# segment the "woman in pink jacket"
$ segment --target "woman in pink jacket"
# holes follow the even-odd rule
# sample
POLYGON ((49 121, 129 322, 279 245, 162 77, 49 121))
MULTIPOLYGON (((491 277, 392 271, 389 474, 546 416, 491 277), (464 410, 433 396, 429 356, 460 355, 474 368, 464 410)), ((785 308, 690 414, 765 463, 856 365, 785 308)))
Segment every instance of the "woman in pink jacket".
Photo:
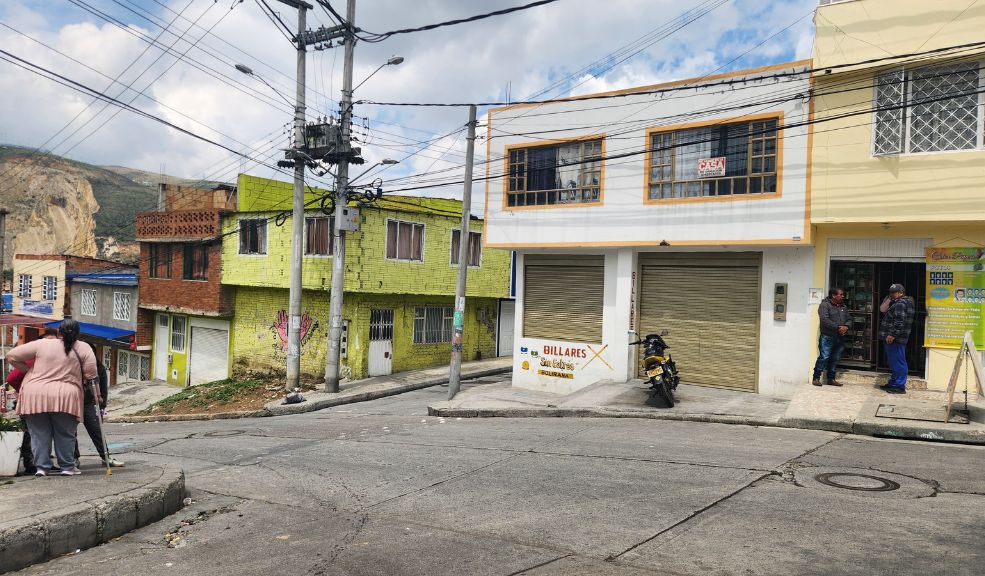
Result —
POLYGON ((22 384, 17 405, 17 413, 25 417, 31 437, 37 476, 45 476, 53 468, 50 456, 52 443, 63 475, 71 476, 81 474, 74 457, 77 426, 82 419, 84 402, 83 388, 85 381, 97 375, 96 360, 90 346, 77 340, 80 328, 77 321, 69 319, 63 321, 60 327, 61 339, 41 339, 16 347, 7 354, 7 358, 14 367, 27 372, 22 384), (27 363, 31 360, 35 361, 29 370, 27 363))

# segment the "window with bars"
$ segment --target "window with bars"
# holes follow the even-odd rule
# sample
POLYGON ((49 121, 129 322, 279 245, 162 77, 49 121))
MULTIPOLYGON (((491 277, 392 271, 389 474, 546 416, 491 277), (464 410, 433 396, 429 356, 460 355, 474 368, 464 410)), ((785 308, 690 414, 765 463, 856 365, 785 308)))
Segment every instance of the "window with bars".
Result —
POLYGON ((204 281, 208 279, 208 246, 203 244, 186 244, 183 249, 183 279, 188 280, 193 280, 204 281))
POLYGON ((25 299, 31 299, 33 275, 21 274, 18 277, 18 296, 25 299))
POLYGON ((171 323, 171 329, 170 348, 172 352, 184 352, 185 348, 186 317, 182 316, 172 316, 171 323))
POLYGON ((112 348, 109 346, 103 346, 103 355, 102 362, 107 371, 108 372, 112 371, 112 348))
POLYGON ((508 150, 508 178, 506 203, 508 207, 537 206, 599 203, 601 198, 602 138, 553 145, 526 147, 508 150))
POLYGON ((981 103, 979 62, 919 67, 911 70, 895 70, 877 76, 875 84, 875 104, 873 138, 873 155, 880 155, 977 149, 981 146, 980 109, 981 103))
POLYGON ((450 343, 452 339, 453 329, 453 307, 416 307, 415 312, 413 336, 413 342, 417 344, 450 343))
POLYGON ((649 140, 650 151, 648 199, 655 200, 774 193, 778 190, 778 118, 727 123, 677 130, 651 133, 649 140), (718 161, 718 172, 702 173, 699 165, 712 160, 718 161))
POLYGON ((96 316, 97 312, 97 291, 94 289, 84 289, 80 291, 80 314, 86 316, 96 316))
POLYGON ((117 375, 119 380, 136 381, 144 381, 149 380, 150 366, 150 360, 148 356, 127 351, 120 350, 118 354, 117 360, 117 375))
POLYGON ((254 255, 265 255, 267 251, 267 219, 241 219, 239 222, 239 254, 254 255))
POLYGON ((151 244, 149 258, 149 277, 152 278, 166 279, 171 278, 172 248, 171 244, 151 244))
POLYGON ((128 321, 131 319, 131 297, 130 293, 124 292, 114 292, 113 297, 113 317, 115 320, 128 321))
POLYGON ((393 341, 394 309, 371 309, 370 328, 370 341, 393 341))
POLYGON ((391 220, 387 220, 386 259, 392 259, 410 261, 423 261, 424 233, 425 228, 424 224, 391 220))
POLYGON ((327 217, 307 217, 305 220, 305 255, 314 256, 324 256, 331 255, 333 246, 332 223, 331 219, 327 217))
MULTIPOLYGON (((481 263, 481 257, 482 237, 481 233, 469 231, 468 266, 473 267, 479 267, 481 263)), ((450 261, 452 265, 458 265, 459 261, 461 238, 461 230, 453 230, 451 244, 451 259, 450 261)))
POLYGON ((42 295, 43 300, 53 301, 57 299, 57 290, 58 278, 55 276, 43 276, 42 295))

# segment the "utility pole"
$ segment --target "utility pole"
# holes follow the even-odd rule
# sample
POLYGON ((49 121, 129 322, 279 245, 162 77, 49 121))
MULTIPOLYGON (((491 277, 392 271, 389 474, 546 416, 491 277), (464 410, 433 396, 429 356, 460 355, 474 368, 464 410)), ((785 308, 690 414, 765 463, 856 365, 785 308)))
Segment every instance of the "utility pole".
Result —
POLYGON ((459 390, 460 384, 462 355, 464 312, 465 308, 467 276, 470 247, 470 212, 472 189, 473 163, 476 123, 476 105, 469 105, 469 116, 466 158, 463 195, 458 268, 453 324, 454 330, 452 341, 448 400, 452 400, 459 390))
MULTIPOLYGON (((0 208, 0 292, 5 286, 6 273, 5 264, 5 247, 6 243, 5 226, 6 217, 10 212, 4 208, 0 208)), ((13 292, 13 286, 11 286, 11 292, 13 292)))
POLYGON ((304 244, 304 173, 305 165, 304 150, 306 146, 305 123, 306 44, 305 40, 306 26, 306 11, 312 5, 296 0, 279 0, 283 3, 296 8, 298 12, 298 32, 295 39, 297 44, 296 97, 294 125, 294 141, 292 146, 294 165, 292 223, 292 253, 290 266, 287 344, 286 389, 291 390, 300 386, 300 335, 302 300, 302 268, 304 244))
POLYGON ((344 289, 345 261, 345 233, 343 229, 343 212, 348 203, 347 195, 352 107, 352 85, 355 36, 355 0, 348 0, 345 27, 345 53, 341 107, 341 152, 336 183, 336 192, 333 231, 333 266, 331 280, 330 305, 330 325, 326 363, 325 382, 325 391, 335 393, 339 391, 339 377, 344 289))

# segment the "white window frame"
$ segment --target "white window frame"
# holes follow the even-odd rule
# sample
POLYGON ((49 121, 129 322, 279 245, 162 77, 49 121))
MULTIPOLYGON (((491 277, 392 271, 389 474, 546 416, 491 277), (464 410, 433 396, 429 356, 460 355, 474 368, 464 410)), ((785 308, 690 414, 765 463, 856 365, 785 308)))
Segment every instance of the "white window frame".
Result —
POLYGON ((108 373, 112 373, 113 366, 112 365, 112 347, 107 345, 103 347, 103 355, 102 362, 107 372, 108 373))
POLYGON ((259 217, 253 217, 251 218, 240 218, 237 222, 237 251, 240 256, 267 256, 269 245, 267 218, 259 217), (243 232, 242 223, 245 221, 263 221, 263 238, 261 250, 257 252, 246 252, 242 251, 242 236, 243 232))
POLYGON ((53 301, 57 300, 58 290, 58 277, 45 275, 46 276, 42 276, 42 300, 49 301, 53 301))
POLYGON ((30 299, 33 291, 33 275, 27 274, 18 274, 18 296, 23 299, 30 299))
POLYGON ((131 309, 132 303, 132 298, 130 292, 118 292, 114 291, 113 296, 113 320, 130 321, 132 317, 132 313, 131 309), (125 308, 121 306, 120 301, 125 300, 125 308), (121 310, 125 310, 125 318, 120 314, 121 310))
POLYGON ((416 306, 414 310, 414 318, 412 334, 412 342, 416 345, 447 344, 451 343, 454 332, 454 308, 450 306, 432 306, 416 306), (440 314, 442 325, 440 339, 428 339, 428 330, 427 330, 429 310, 431 314, 440 314), (418 320, 422 321, 422 329, 418 332, 418 320))
POLYGON ((425 223, 407 220, 403 220, 388 218, 387 220, 384 247, 383 245, 384 256, 385 260, 422 264, 424 263, 426 254, 426 234, 427 228, 425 223), (399 255, 399 233, 400 224, 404 224, 421 227, 421 240, 420 253, 421 257, 419 260, 394 257, 392 258, 387 255, 387 249, 389 242, 390 222, 397 223, 397 254, 399 255))
POLYGON ((331 258, 334 251, 334 227, 333 219, 327 216, 311 215, 305 215, 304 236, 304 257, 309 258, 331 258), (328 254, 308 253, 307 251, 309 235, 309 219, 323 219, 327 221, 328 227, 328 254))
POLYGON ((186 349, 186 344, 188 325, 188 319, 186 316, 172 315, 169 332, 169 349, 171 352, 184 353, 186 349), (175 338, 176 335, 180 335, 180 346, 176 348, 174 345, 176 341, 175 338), (175 330, 177 324, 181 323, 181 331, 175 330))
POLYGON ((97 291, 94 289, 80 289, 80 315, 85 316, 96 317, 98 310, 98 306, 97 291), (87 304, 92 305, 87 307, 87 304))
POLYGON ((909 79, 909 74, 918 69, 937 66, 947 66, 947 63, 930 64, 922 66, 903 67, 902 71, 906 82, 904 97, 902 136, 901 152, 876 153, 877 144, 876 139, 878 126, 876 121, 879 86, 879 77, 901 69, 899 68, 887 70, 873 75, 872 98, 873 109, 870 133, 870 156, 876 158, 898 156, 915 156, 932 154, 964 153, 982 150, 985 146, 985 69, 982 62, 975 62, 978 64, 977 125, 976 144, 974 148, 914 152, 910 152, 911 130, 912 83, 909 79))
POLYGON ((150 379, 150 365, 149 356, 131 351, 120 350, 118 354, 118 360, 116 370, 117 378, 129 381, 145 381, 150 379))
MULTIPOLYGON (((449 264, 454 267, 458 267, 458 251, 454 250, 454 239, 456 232, 461 236, 461 230, 455 227, 451 232, 450 242, 451 250, 449 264)), ((469 237, 471 240, 471 235, 477 235, 479 238, 478 248, 479 252, 478 264, 469 264, 468 268, 481 268, 483 253, 484 252, 482 244, 482 232, 469 230, 469 237)), ((471 261, 471 242, 470 245, 470 256, 469 261, 471 261)))

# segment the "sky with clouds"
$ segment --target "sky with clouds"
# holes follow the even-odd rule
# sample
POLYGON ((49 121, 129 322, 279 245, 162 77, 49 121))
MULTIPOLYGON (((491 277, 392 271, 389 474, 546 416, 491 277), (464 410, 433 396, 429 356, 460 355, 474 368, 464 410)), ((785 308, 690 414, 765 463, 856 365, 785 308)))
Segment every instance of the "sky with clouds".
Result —
MULTIPOLYGON (((559 0, 551 4, 478 22, 392 37, 380 43, 356 43, 354 81, 358 83, 394 54, 406 58, 400 66, 386 66, 356 91, 355 99, 406 102, 479 102, 553 97, 617 89, 810 57, 816 0, 559 0), (703 15, 681 28, 681 16, 699 12, 703 15)), ((295 86, 296 52, 286 37, 262 11, 260 0, 6 0, 0 4, 0 48, 13 54, 270 165, 287 143, 295 86), (238 72, 233 65, 243 64, 254 70, 255 78, 238 72)), ((125 166, 190 178, 233 181, 238 171, 286 180, 291 177, 128 111, 121 111, 0 59, 0 142, 47 150, 89 163, 125 166)), ((386 179, 461 167, 464 158, 467 109, 390 107, 361 104, 355 107, 358 140, 369 163, 391 157, 402 161, 378 174, 386 179)), ((365 30, 379 32, 425 25, 524 4, 525 0, 357 0, 356 25, 365 30)), ((343 62, 343 48, 310 51, 307 60, 307 113, 310 118, 337 113, 343 62)), ((293 30, 297 25, 296 11, 273 0, 266 0, 293 30)), ((308 12, 308 28, 334 25, 325 9, 308 12)), ((461 196, 460 185, 432 192, 437 196, 461 196)), ((344 15, 345 1, 332 0, 333 7, 344 15)))

